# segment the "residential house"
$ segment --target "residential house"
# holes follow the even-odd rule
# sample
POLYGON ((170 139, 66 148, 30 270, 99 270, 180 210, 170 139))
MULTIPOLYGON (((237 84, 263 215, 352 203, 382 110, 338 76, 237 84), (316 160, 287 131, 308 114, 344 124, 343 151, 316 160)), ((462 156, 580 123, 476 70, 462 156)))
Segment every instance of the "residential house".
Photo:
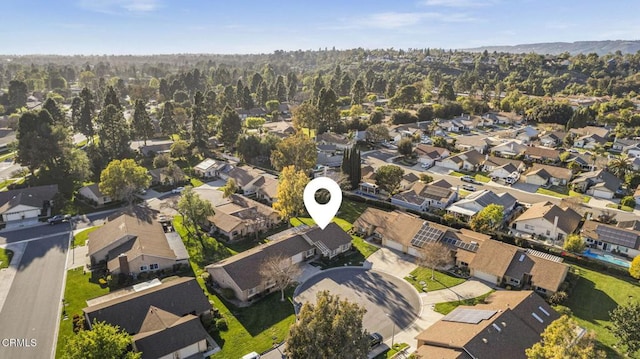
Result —
POLYGON ((504 217, 503 221, 507 221, 511 216, 517 204, 517 199, 507 192, 497 194, 490 190, 484 190, 474 192, 470 194, 465 198, 455 202, 446 208, 447 212, 463 218, 469 219, 490 204, 495 204, 503 206, 504 217))
POLYGON ((521 215, 513 221, 512 227, 520 232, 536 235, 552 239, 561 241, 570 234, 575 232, 580 223, 582 216, 570 208, 562 208, 549 202, 540 202, 534 204, 521 215))
POLYGON ((383 246, 411 255, 417 258, 422 257, 422 249, 428 242, 440 242, 446 245, 455 254, 457 265, 467 265, 472 259, 479 244, 490 236, 464 229, 457 230, 443 225, 424 220, 417 216, 409 213, 399 211, 387 212, 373 208, 368 208, 354 223, 354 230, 361 235, 379 240, 383 246))
POLYGON ((557 150, 543 147, 533 146, 528 146, 523 153, 525 158, 531 161, 542 163, 558 163, 560 160, 560 152, 557 150))
POLYGON ((408 190, 410 189, 419 181, 419 177, 412 172, 407 172, 409 173, 404 174, 401 181, 400 186, 400 190, 408 190))
POLYGON ((617 227, 613 225, 601 223, 595 221, 589 220, 584 222, 581 232, 581 236, 585 239, 587 245, 592 248, 596 248, 604 251, 618 253, 628 257, 633 258, 640 255, 640 232, 632 226, 630 227, 625 226, 626 222, 619 222, 617 227))
POLYGON ((151 157, 157 154, 163 154, 170 153, 173 142, 172 140, 155 140, 148 144, 145 144, 144 141, 133 141, 130 146, 132 149, 137 151, 141 154, 146 157, 151 157))
POLYGON ((265 174, 260 175, 252 181, 247 184, 244 189, 245 193, 253 193, 257 199, 267 202, 269 204, 274 204, 277 200, 278 179, 274 176, 270 174, 265 173, 265 174))
POLYGON ((483 119, 484 118, 492 121, 494 125, 516 125, 522 123, 523 119, 523 116, 512 113, 503 112, 497 113, 490 112, 483 115, 483 119))
POLYGON ((536 139, 539 133, 539 131, 531 126, 527 126, 525 127, 517 130, 516 132, 516 136, 515 138, 521 141, 526 144, 531 142, 535 139, 536 139))
POLYGON ((539 137, 540 143, 541 145, 545 147, 554 148, 559 146, 563 144, 564 137, 566 136, 566 132, 561 132, 558 131, 554 132, 550 132, 543 135, 539 137))
POLYGON ((296 133, 295 129, 290 121, 278 121, 276 122, 268 122, 263 125, 262 129, 268 133, 273 134, 281 138, 286 138, 296 133))
POLYGON ((632 139, 622 139, 616 138, 614 141, 610 150, 612 152, 617 152, 619 153, 626 152, 630 149, 632 149, 640 144, 640 141, 632 139))
POLYGON ((53 198, 58 192, 58 185, 45 185, 11 190, 0 192, 0 213, 2 220, 8 226, 16 226, 25 225, 37 222, 40 216, 46 217, 51 215, 51 209, 53 205, 53 198))
POLYGON ((560 186, 566 185, 571 179, 573 175, 572 171, 570 169, 548 165, 535 163, 528 171, 524 173, 525 183, 543 186, 549 184, 560 186))
POLYGON ((564 281, 568 272, 568 266, 562 263, 562 258, 534 250, 522 248, 502 242, 493 240, 489 240, 482 243, 469 267, 471 276, 488 282, 493 285, 508 286, 515 288, 532 289, 544 295, 550 295, 558 291, 560 286, 564 281))
POLYGON ((589 135, 596 135, 601 138, 608 139, 611 133, 610 128, 593 126, 586 126, 581 128, 574 128, 569 130, 570 132, 575 134, 579 137, 589 135))
POLYGON ((102 206, 112 202, 112 198, 104 194, 99 190, 99 185, 95 183, 90 185, 81 187, 78 191, 79 195, 90 203, 98 206, 102 206))
POLYGON ((196 175, 202 178, 210 178, 219 177, 221 172, 224 170, 227 165, 227 162, 207 158, 201 162, 194 167, 193 170, 196 175))
POLYGON ((443 167, 448 168, 454 170, 461 170, 474 172, 478 170, 485 159, 485 156, 476 150, 474 149, 449 157, 439 161, 437 161, 437 165, 443 167))
POLYGON ((114 274, 136 275, 143 272, 162 270, 173 270, 176 265, 188 265, 189 256, 179 235, 174 232, 165 233, 163 226, 155 218, 155 212, 137 207, 132 210, 111 216, 103 226, 90 233, 88 237, 88 253, 92 265, 104 263, 110 273, 114 274))
POLYGON ((352 145, 352 143, 347 136, 330 132, 326 132, 316 136, 316 143, 319 145, 335 145, 337 149, 343 151, 352 145))
POLYGON ((219 173, 218 177, 226 181, 232 178, 235 182, 237 187, 241 190, 244 195, 251 196, 256 193, 257 187, 253 185, 254 181, 261 176, 270 176, 266 172, 249 166, 242 166, 228 165, 219 173))
POLYGON ((579 192, 588 194, 597 198, 612 199, 622 185, 622 181, 612 174, 603 170, 597 170, 599 171, 594 171, 582 173, 573 180, 571 182, 573 189, 579 192))
POLYGON ((522 161, 500 157, 492 156, 487 156, 482 166, 482 171, 490 173, 505 166, 505 165, 509 165, 515 167, 518 172, 522 172, 526 169, 526 165, 522 161))
POLYGON ((624 149, 624 153, 626 153, 628 157, 633 158, 635 158, 640 157, 640 143, 634 145, 632 145, 624 149))
POLYGON ((368 166, 362 166, 361 170, 361 174, 362 178, 360 183, 358 187, 358 191, 363 194, 372 195, 376 195, 380 193, 380 190, 376 183, 375 178, 375 170, 372 166, 366 165, 368 166))
POLYGON ((451 153, 445 148, 437 147, 424 144, 419 144, 414 148, 414 153, 418 158, 418 162, 424 165, 428 168, 432 167, 435 163, 435 162, 443 159, 448 157, 451 153))
POLYGON ((581 136, 575 139, 574 142, 573 147, 587 149, 592 150, 596 148, 597 146, 601 146, 605 144, 606 139, 595 134, 589 134, 587 135, 581 136))
POLYGON ((491 154, 495 156, 506 158, 514 158, 518 156, 522 155, 527 148, 527 146, 522 144, 520 140, 511 140, 498 145, 490 149, 491 154))
MULTIPOLYGON (((246 197, 234 194, 229 197, 214 204, 213 202, 215 215, 207 217, 208 225, 210 233, 215 233, 222 234, 231 241, 241 239, 248 236, 266 231, 280 223, 281 219, 277 211, 270 207, 246 197)), ((203 190, 197 192, 200 194, 203 190)), ((210 198, 209 195, 204 198, 210 198)))
POLYGON ((561 316, 538 295, 531 291, 498 291, 491 294, 486 298, 484 303, 473 306, 459 306, 450 313, 417 335, 417 348, 415 355, 421 358, 446 358, 450 359, 497 358, 527 359, 525 351, 541 340, 541 335, 549 324, 561 316))
POLYGON ((215 284, 223 288, 230 288, 235 294, 236 299, 244 302, 251 301, 273 290, 275 283, 268 279, 263 278, 260 274, 261 265, 267 260, 281 256, 283 260, 283 265, 297 264, 318 254, 324 257, 332 258, 350 249, 351 245, 351 237, 335 223, 331 223, 323 230, 316 226, 311 227, 301 226, 277 234, 275 238, 266 243, 250 249, 205 267, 215 284))
POLYGON ((183 277, 161 282, 157 279, 114 292, 104 296, 88 300, 87 307, 83 309, 86 323, 91 327, 94 322, 104 322, 118 327, 132 336, 133 351, 142 352, 142 358, 183 358, 198 355, 202 358, 217 352, 220 348, 207 333, 202 324, 200 318, 210 316, 211 306, 201 287, 194 278, 183 277))
POLYGON ((472 135, 470 136, 460 136, 456 137, 455 148, 456 148, 462 151, 475 150, 480 153, 484 154, 488 151, 489 145, 488 138, 484 135, 472 135))
POLYGON ((183 171, 180 167, 176 166, 170 167, 163 167, 154 169, 147 171, 151 178, 151 185, 175 185, 181 179, 185 179, 186 177, 183 171))
POLYGON ((567 168, 573 162, 577 163, 582 171, 592 171, 596 169, 594 160, 589 152, 583 153, 571 153, 565 160, 567 168))
POLYGON ((456 133, 465 132, 469 130, 460 120, 453 119, 451 120, 446 120, 442 121, 442 119, 438 124, 438 125, 443 131, 456 133))
POLYGON ((444 209, 452 203, 458 198, 457 190, 451 189, 451 184, 442 179, 428 184, 422 183, 415 183, 411 189, 392 196, 391 203, 406 208, 418 211, 425 212, 432 208, 439 209, 444 209))

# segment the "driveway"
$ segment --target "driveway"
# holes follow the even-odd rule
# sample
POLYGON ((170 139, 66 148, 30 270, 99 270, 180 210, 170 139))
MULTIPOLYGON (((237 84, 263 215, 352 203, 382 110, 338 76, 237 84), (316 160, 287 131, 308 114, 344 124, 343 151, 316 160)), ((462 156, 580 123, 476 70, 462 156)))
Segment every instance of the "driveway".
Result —
POLYGON ((355 302, 367 309, 363 319, 363 327, 371 332, 378 332, 386 339, 391 338, 392 334, 410 326, 420 314, 422 305, 418 293, 410 284, 403 280, 384 272, 358 267, 345 267, 325 270, 312 277, 297 288, 294 295, 295 303, 315 302, 317 293, 324 290, 328 290, 332 293, 350 301, 355 302))
POLYGON ((381 248, 369 256, 363 265, 364 267, 379 271, 386 272, 398 277, 403 278, 409 274, 417 267, 412 256, 395 251, 388 248, 381 248))

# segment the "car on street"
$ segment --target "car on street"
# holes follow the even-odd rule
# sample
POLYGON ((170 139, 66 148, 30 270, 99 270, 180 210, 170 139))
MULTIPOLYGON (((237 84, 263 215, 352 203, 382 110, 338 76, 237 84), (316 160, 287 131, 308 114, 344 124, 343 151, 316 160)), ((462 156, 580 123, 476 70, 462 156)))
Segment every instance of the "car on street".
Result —
POLYGON ((465 184, 461 186, 465 190, 472 192, 476 191, 476 187, 472 185, 465 184))
POLYGON ((475 181, 474 177, 467 175, 460 177, 460 180, 464 182, 475 183, 475 181))
POLYGON ((369 334, 370 348, 373 348, 377 346, 382 343, 383 338, 381 334, 377 333, 371 333, 369 334))
POLYGON ((173 191, 170 191, 174 194, 178 194, 183 192, 185 188, 183 187, 178 187, 171 190, 173 191))
POLYGON ((47 222, 51 225, 60 224, 58 223, 68 222, 70 219, 70 215, 64 215, 60 214, 62 215, 56 215, 48 219, 47 222))

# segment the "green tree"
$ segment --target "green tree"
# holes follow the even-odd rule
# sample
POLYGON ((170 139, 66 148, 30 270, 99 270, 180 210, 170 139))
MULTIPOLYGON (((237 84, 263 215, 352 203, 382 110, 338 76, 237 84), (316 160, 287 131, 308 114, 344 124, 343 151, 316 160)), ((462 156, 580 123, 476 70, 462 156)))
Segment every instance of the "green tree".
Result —
POLYGON ((333 89, 329 88, 330 89, 321 89, 318 101, 317 106, 319 113, 320 124, 322 129, 335 130, 338 122, 340 118, 340 113, 338 107, 337 101, 337 97, 333 89))
POLYGON ((192 233, 191 228, 196 232, 198 238, 202 239, 201 233, 198 228, 207 221, 207 217, 212 216, 215 214, 213 207, 210 201, 203 199, 195 192, 191 186, 187 186, 183 192, 177 206, 178 210, 182 217, 186 228, 192 233))
POLYGON ((9 112, 13 112, 18 109, 26 106, 27 101, 27 97, 28 88, 26 83, 22 81, 14 80, 9 81, 8 94, 8 106, 9 112))
POLYGON ((146 110, 145 104, 142 99, 138 99, 135 103, 134 111, 132 119, 132 125, 133 131, 137 138, 142 138, 144 142, 145 147, 148 139, 153 136, 153 125, 150 117, 146 110))
MULTIPOLYGON (((206 148, 208 136, 206 129, 207 125, 206 109, 202 92, 197 91, 194 97, 194 104, 192 109, 191 126, 191 132, 192 144, 197 148, 202 150, 206 148)), ((237 135, 233 142, 234 144, 237 139, 237 135)))
POLYGON ((381 107, 376 107, 369 117, 369 121, 372 125, 381 124, 385 117, 385 113, 383 108, 381 107))
POLYGON ((176 140, 171 146, 170 151, 171 157, 177 159, 184 158, 189 152, 188 153, 189 148, 189 144, 184 140, 176 140))
POLYGON ((442 86, 439 91, 438 96, 439 100, 454 101, 456 98, 456 96, 452 86, 449 82, 447 82, 442 84, 442 86))
POLYGON ((153 167, 157 169, 158 168, 162 168, 166 167, 171 163, 171 159, 169 155, 165 153, 162 153, 155 156, 153 162, 153 167))
POLYGON ((419 121, 424 122, 428 122, 433 120, 434 116, 433 107, 430 105, 424 105, 419 108, 416 115, 419 121))
POLYGON ((404 174, 404 170, 401 167, 393 165, 385 165, 378 168, 375 174, 376 183, 382 190, 386 191, 389 195, 393 195, 397 191, 400 186, 401 181, 404 174))
POLYGON ((276 149, 271 152, 271 164, 277 171, 289 166, 293 165, 297 170, 308 171, 316 164, 317 158, 316 145, 314 141, 307 137, 301 134, 297 134, 286 138, 276 145, 276 149))
POLYGON ((99 145, 105 156, 108 160, 124 158, 130 151, 130 129, 127 122, 124 117, 123 113, 114 105, 107 105, 101 112, 97 122, 98 128, 97 132, 100 139, 99 145))
POLYGON ((635 208, 636 204, 635 198, 632 196, 626 196, 621 199, 620 204, 623 206, 632 207, 630 208, 635 208))
POLYGON ((355 147, 351 147, 345 151, 341 167, 341 171, 346 175, 351 189, 357 188, 361 180, 361 155, 359 150, 355 147))
POLYGON ((268 100, 265 105, 267 109, 267 112, 272 113, 279 110, 280 102, 277 100, 268 100))
POLYGON ((296 129, 309 128, 307 129, 317 130, 319 124, 320 114, 317 107, 310 102, 306 101, 299 106, 292 110, 292 119, 293 125, 296 129))
POLYGON ((563 248, 568 251, 570 252, 577 253, 581 253, 585 250, 586 246, 584 241, 580 235, 578 234, 570 234, 565 239, 563 248))
POLYGON ((376 143, 385 141, 389 139, 389 130, 387 126, 383 124, 373 125, 369 126, 366 130, 367 136, 367 140, 376 143))
POLYGON ((110 105, 111 105, 115 106, 118 110, 122 110, 122 106, 121 104, 117 93, 113 86, 108 86, 106 90, 103 106, 103 108, 105 108, 110 105))
POLYGON ((82 106, 82 100, 77 96, 73 98, 72 103, 70 108, 71 112, 71 125, 73 126, 74 130, 79 131, 78 123, 79 124, 80 123, 80 119, 82 106))
POLYGON ((229 178, 226 183, 225 185, 220 188, 221 189, 223 193, 223 197, 226 198, 230 197, 231 195, 236 193, 238 189, 238 187, 234 179, 233 178, 229 178))
POLYGON ((286 342, 285 354, 291 359, 316 358, 330 358, 341 359, 366 358, 369 350, 368 334, 364 328, 362 321, 366 310, 357 304, 345 300, 341 300, 339 296, 331 295, 327 290, 317 293, 315 304, 307 302, 301 307, 297 319, 291 327, 286 342))
POLYGON ((419 179, 420 177, 420 181, 424 183, 429 183, 433 181, 433 177, 427 174, 423 173, 421 173, 419 179))
POLYGON ((629 270, 630 275, 634 278, 639 279, 640 279, 640 256, 636 256, 632 261, 629 270))
POLYGON ((415 86, 411 85, 407 85, 400 88, 389 102, 389 106, 396 108, 400 107, 404 108, 409 106, 420 102, 420 92, 415 86))
POLYGON ((226 149, 231 149, 236 142, 241 132, 242 128, 242 124, 239 116, 236 111, 227 106, 224 111, 221 118, 220 125, 220 139, 224 144, 226 149))
POLYGON ((51 98, 47 98, 43 104, 42 108, 50 113, 54 124, 61 125, 66 127, 69 125, 65 115, 56 102, 51 98))
POLYGON ((471 229, 478 232, 486 232, 494 230, 502 225, 502 223, 504 216, 504 207, 501 205, 494 204, 490 204, 479 211, 476 215, 471 218, 470 225, 471 229))
POLYGON ((411 138, 405 138, 402 138, 398 144, 398 153, 406 157, 409 157, 413 152, 413 144, 411 138))
POLYGON ((258 129, 262 127, 265 123, 267 121, 263 118, 259 117, 247 117, 245 120, 245 126, 250 129, 258 129))
POLYGON ((77 126, 76 129, 77 130, 87 137, 89 142, 93 142, 93 138, 95 134, 94 124, 95 108, 94 97, 90 90, 86 87, 84 87, 81 92, 79 96, 82 102, 78 123, 74 123, 74 126, 77 126))
POLYGON ((446 139, 440 136, 434 136, 432 139, 433 145, 434 147, 447 148, 449 147, 447 142, 446 139))
POLYGON ((542 334, 542 340, 526 350, 525 353, 528 359, 587 359, 606 358, 605 354, 595 348, 595 339, 592 333, 579 337, 580 330, 577 324, 567 315, 563 316, 549 324, 542 334))
POLYGON ((640 350, 640 329, 640 302, 634 301, 619 306, 610 313, 612 325, 611 331, 618 340, 619 346, 626 347, 630 355, 639 354, 640 350))
POLYGON ((99 188, 101 192, 110 197, 117 200, 125 200, 131 205, 135 193, 149 186, 151 178, 147 173, 146 168, 140 166, 132 159, 116 160, 110 162, 100 175, 99 188))
POLYGON ((173 117, 174 111, 174 106, 169 100, 164 103, 162 114, 160 119, 160 123, 159 123, 162 134, 166 136, 170 136, 177 132, 177 127, 176 122, 173 117))
POLYGON ((629 159, 624 157, 619 157, 610 161, 608 165, 610 172, 619 178, 624 179, 626 174, 631 170, 631 164, 629 159))
POLYGON ((104 322, 94 322, 91 330, 82 330, 68 340, 63 351, 62 357, 66 359, 83 359, 87 358, 100 359, 138 359, 142 357, 142 352, 135 353, 127 351, 132 342, 131 336, 117 326, 113 326, 104 322))
POLYGON ((215 91, 211 90, 210 90, 205 93, 205 98, 204 103, 205 107, 205 111, 207 115, 215 115, 217 112, 217 95, 215 91))
POLYGON ((366 94, 366 90, 364 84, 362 80, 358 79, 354 84, 352 89, 351 90, 352 100, 352 104, 354 104, 361 105, 364 101, 366 94))
POLYGON ((16 136, 17 144, 17 154, 16 161, 29 168, 32 174, 37 170, 42 168, 51 167, 54 163, 59 154, 58 142, 54 136, 53 127, 53 121, 48 111, 42 110, 37 113, 31 112, 24 112, 20 117, 16 136))
POLYGON ((303 196, 304 189, 309 182, 309 178, 304 171, 296 170, 295 166, 287 166, 281 169, 277 191, 277 196, 278 200, 273 204, 273 207, 287 223, 290 223, 290 219, 298 216, 305 210, 303 196))
POLYGON ((243 135, 238 138, 236 145, 236 149, 238 154, 243 161, 250 163, 257 157, 261 154, 261 142, 260 138, 254 135, 243 135))

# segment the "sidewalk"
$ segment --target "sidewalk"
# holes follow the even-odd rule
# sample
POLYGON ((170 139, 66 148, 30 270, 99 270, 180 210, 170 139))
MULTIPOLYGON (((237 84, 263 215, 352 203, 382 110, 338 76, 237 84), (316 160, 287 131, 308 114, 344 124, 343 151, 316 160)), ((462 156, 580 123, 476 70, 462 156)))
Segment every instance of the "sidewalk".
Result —
POLYGON ((5 301, 11 287, 13 281, 17 272, 18 267, 26 247, 28 243, 24 242, 19 243, 12 243, 5 245, 0 245, 0 247, 13 251, 13 256, 8 268, 2 269, 0 271, 0 312, 1 312, 5 301))

